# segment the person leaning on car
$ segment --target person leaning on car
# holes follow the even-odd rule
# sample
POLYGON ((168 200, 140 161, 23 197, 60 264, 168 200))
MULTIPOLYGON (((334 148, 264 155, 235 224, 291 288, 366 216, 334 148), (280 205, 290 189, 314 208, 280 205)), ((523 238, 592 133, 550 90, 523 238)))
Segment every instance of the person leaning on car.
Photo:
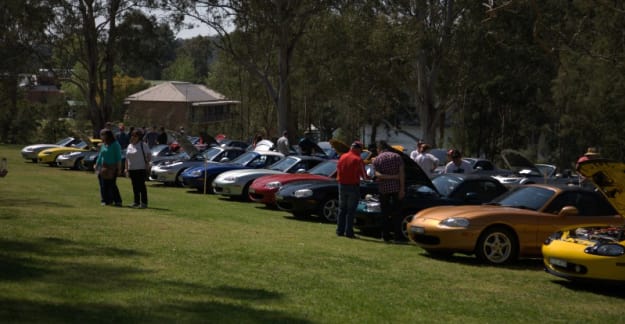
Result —
MULTIPOLYGON (((382 232, 382 238, 387 242, 391 241, 391 232, 401 231, 400 227, 393 230, 393 224, 398 224, 398 217, 400 217, 401 203, 405 194, 405 181, 404 164, 402 158, 399 154, 392 152, 389 143, 380 140, 377 144, 377 150, 380 154, 372 161, 375 171, 375 176, 379 188, 381 208, 384 222, 382 232)), ((402 235, 396 233, 397 239, 401 239, 402 235)))
POLYGON ((337 177, 339 193, 339 214, 337 218, 337 224, 336 235, 351 238, 355 238, 353 231, 353 226, 354 218, 360 196, 360 179, 368 179, 365 170, 364 162, 360 156, 362 149, 362 144, 359 140, 352 143, 349 151, 341 155, 337 164, 337 177))

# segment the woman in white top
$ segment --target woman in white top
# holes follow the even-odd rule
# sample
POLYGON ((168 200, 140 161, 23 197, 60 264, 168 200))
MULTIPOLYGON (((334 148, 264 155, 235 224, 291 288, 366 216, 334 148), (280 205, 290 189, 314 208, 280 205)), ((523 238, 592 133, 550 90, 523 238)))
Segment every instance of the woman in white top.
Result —
POLYGON ((140 130, 136 129, 132 131, 129 144, 126 151, 126 171, 129 178, 131 179, 134 197, 134 202, 130 207, 139 208, 147 208, 148 201, 145 181, 148 175, 148 168, 151 155, 148 145, 142 141, 143 134, 140 130))

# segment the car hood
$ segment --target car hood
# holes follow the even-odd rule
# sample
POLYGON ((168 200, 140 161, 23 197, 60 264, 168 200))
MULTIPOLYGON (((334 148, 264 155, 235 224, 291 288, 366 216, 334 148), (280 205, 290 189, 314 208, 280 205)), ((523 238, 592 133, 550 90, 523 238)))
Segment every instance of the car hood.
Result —
POLYGON ((51 148, 62 147, 64 146, 53 144, 33 144, 35 145, 30 145, 23 148, 22 151, 30 151, 41 150, 51 148))
POLYGON ((227 176, 231 177, 233 176, 238 177, 242 177, 260 175, 282 174, 284 173, 281 171, 266 169, 242 169, 240 170, 234 170, 225 172, 221 174, 221 177, 227 176))
POLYGON ((530 170, 532 174, 541 175, 540 170, 529 160, 519 152, 511 149, 506 149, 501 152, 502 158, 508 169, 516 173, 522 170, 530 170))
POLYGON ((404 163, 405 179, 405 183, 406 187, 413 185, 424 185, 429 187, 435 191, 437 190, 431 181, 428 175, 420 168, 418 164, 407 155, 402 152, 394 148, 390 150, 394 152, 401 156, 404 163))
POLYGON ((415 218, 433 220, 443 220, 449 218, 464 218, 476 221, 481 219, 486 220, 490 218, 491 216, 501 218, 500 215, 504 215, 511 216, 519 214, 535 213, 533 211, 516 208, 491 205, 461 205, 459 206, 443 206, 428 208, 416 214, 415 218))
POLYGON ((599 188, 601 193, 607 198, 609 202, 617 211, 621 215, 625 215, 625 195, 622 194, 625 192, 625 163, 604 159, 594 159, 581 162, 578 167, 578 172, 591 181, 599 188))
POLYGON ((269 175, 260 177, 254 181, 254 186, 259 185, 261 186, 268 183, 273 182, 279 182, 283 184, 299 181, 329 181, 334 179, 323 176, 303 173, 297 173, 295 174, 283 174, 269 175))
POLYGON ((91 151, 88 149, 77 148, 71 147, 52 147, 54 148, 50 148, 40 151, 39 154, 54 153, 63 152, 61 153, 78 152, 82 152, 91 151))
POLYGON ((175 138, 177 142, 189 156, 193 156, 197 154, 199 152, 197 148, 192 144, 186 136, 179 136, 175 138))

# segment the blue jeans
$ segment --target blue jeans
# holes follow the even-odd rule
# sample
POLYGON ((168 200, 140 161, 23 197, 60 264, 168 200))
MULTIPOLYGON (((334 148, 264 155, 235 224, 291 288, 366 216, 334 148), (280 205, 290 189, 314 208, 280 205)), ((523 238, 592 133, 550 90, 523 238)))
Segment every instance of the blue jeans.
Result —
POLYGON ((360 197, 360 185, 345 185, 339 184, 339 213, 337 219, 337 228, 336 233, 337 235, 352 236, 354 235, 353 230, 353 226, 354 218, 360 197))

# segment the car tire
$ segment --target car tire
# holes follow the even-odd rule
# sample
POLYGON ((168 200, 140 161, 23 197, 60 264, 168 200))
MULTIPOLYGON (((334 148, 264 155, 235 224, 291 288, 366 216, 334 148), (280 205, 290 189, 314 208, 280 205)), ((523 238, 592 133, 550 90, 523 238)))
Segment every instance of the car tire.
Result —
POLYGON ((332 197, 332 198, 325 199, 321 205, 319 215, 326 221, 332 223, 336 223, 338 215, 338 209, 339 203, 337 198, 332 197))
POLYGON ((405 240, 409 240, 410 238, 408 234, 407 226, 412 220, 414 216, 414 214, 410 214, 403 217, 397 219, 395 226, 395 232, 400 234, 399 237, 403 237, 405 240))
POLYGON ((83 163, 83 159, 79 159, 75 162, 74 169, 82 171, 86 171, 87 169, 85 165, 83 163))
POLYGON ((184 187, 183 182, 182 173, 187 169, 181 169, 176 175, 175 179, 174 184, 176 187, 184 187))
POLYGON ((485 230, 479 237, 475 253, 479 260, 492 264, 505 264, 510 262, 516 260, 518 253, 518 241, 514 233, 509 229, 502 227, 492 227, 485 230))
POLYGON ((251 202, 251 200, 249 196, 249 188, 252 182, 253 181, 250 181, 243 187, 241 196, 238 197, 239 200, 245 202, 251 202))

